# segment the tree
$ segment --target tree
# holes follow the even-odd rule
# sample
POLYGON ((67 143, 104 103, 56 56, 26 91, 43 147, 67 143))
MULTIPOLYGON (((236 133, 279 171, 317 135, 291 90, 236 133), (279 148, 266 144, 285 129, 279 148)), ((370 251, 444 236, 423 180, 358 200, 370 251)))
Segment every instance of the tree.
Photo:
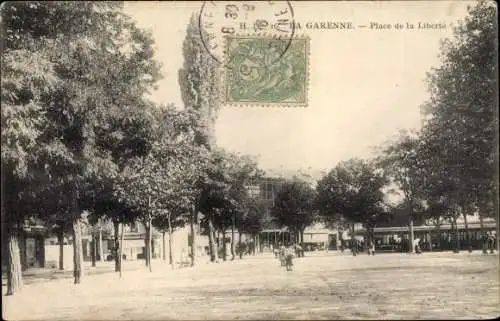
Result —
POLYGON ((288 227, 292 231, 299 237, 298 242, 303 244, 303 235, 304 229, 312 223, 314 218, 314 210, 315 190, 306 182, 295 178, 294 180, 283 183, 281 190, 276 194, 275 203, 271 210, 271 214, 280 225, 288 227))
POLYGON ((382 189, 388 182, 386 177, 379 171, 377 171, 374 165, 359 159, 352 159, 340 163, 325 176, 319 180, 316 188, 317 194, 316 205, 321 215, 326 222, 337 222, 339 214, 351 222, 351 245, 353 248, 353 255, 355 255, 354 241, 354 223, 362 223, 367 229, 372 228, 380 216, 385 214, 384 196, 382 189))
POLYGON ((440 66, 432 69, 428 75, 428 89, 431 97, 424 105, 422 109, 426 118, 423 131, 429 151, 431 150, 436 161, 432 163, 435 182, 441 181, 448 186, 443 195, 453 207, 455 212, 466 215, 477 210, 481 217, 498 213, 498 184, 494 174, 498 166, 498 153, 497 136, 498 120, 496 94, 498 87, 496 58, 498 51, 496 20, 498 12, 492 2, 481 1, 474 6, 468 8, 469 15, 454 28, 453 37, 443 41, 440 54, 441 62, 440 66))
POLYGON ((255 245, 256 243, 256 236, 262 231, 263 227, 263 220, 264 216, 268 210, 268 207, 266 203, 260 199, 251 197, 248 197, 245 204, 245 209, 238 225, 239 235, 239 239, 240 259, 243 253, 241 250, 242 246, 241 239, 241 234, 244 233, 252 236, 255 245))
MULTIPOLYGON (((204 213, 208 213, 204 223, 208 231, 210 243, 212 261, 217 261, 218 257, 217 255, 218 251, 215 242, 215 228, 223 235, 230 226, 232 230, 232 240, 231 247, 234 258, 235 245, 234 241, 236 224, 238 218, 242 216, 245 211, 248 195, 247 187, 250 181, 254 180, 262 175, 262 171, 258 169, 257 164, 251 157, 237 154, 229 153, 223 150, 213 150, 210 166, 207 169, 206 176, 200 200, 200 208, 204 213)), ((224 261, 227 253, 224 241, 224 261)))
POLYGON ((165 261, 165 233, 168 233, 169 239, 169 263, 174 270, 175 268, 175 264, 173 238, 173 234, 176 229, 185 225, 187 220, 185 213, 190 211, 189 206, 184 206, 190 203, 181 202, 181 204, 176 204, 177 202, 173 201, 176 203, 169 204, 169 208, 164 210, 152 220, 152 225, 162 232, 164 257, 163 258, 165 261))
POLYGON ((2 6, 2 27, 1 99, 2 103, 1 114, 1 132, 2 186, 9 186, 8 190, 2 189, 2 220, 7 242, 1 242, 7 246, 7 294, 12 295, 22 288, 21 259, 19 244, 19 237, 24 219, 24 214, 21 210, 23 193, 33 177, 31 169, 37 150, 37 141, 42 131, 44 122, 43 103, 44 97, 59 81, 50 58, 50 41, 46 39, 34 39, 31 33, 39 28, 35 25, 31 26, 25 21, 36 16, 36 9, 37 3, 9 3, 2 6))
MULTIPOLYGON (((225 201, 224 207, 220 209, 218 220, 221 230, 225 234, 227 227, 231 226, 231 252, 233 261, 235 257, 235 231, 237 226, 237 222, 241 223, 243 214, 247 209, 247 205, 249 196, 247 188, 251 181, 255 181, 263 175, 263 171, 259 170, 255 160, 248 156, 229 153, 225 153, 224 156, 228 165, 224 169, 227 174, 225 183, 226 185, 223 191, 225 201)), ((227 254, 226 248, 224 253, 227 254)))
MULTIPOLYGON (((22 71, 13 58, 23 57, 27 66, 40 65, 41 76, 29 77, 21 76, 16 90, 15 78, 2 94, 10 99, 13 119, 24 114, 23 124, 33 124, 32 115, 41 113, 43 124, 26 137, 36 143, 38 152, 35 160, 39 171, 50 177, 51 184, 59 186, 68 185, 69 189, 74 245, 74 283, 79 283, 82 275, 81 218, 84 202, 83 198, 87 185, 101 172, 105 172, 114 167, 107 151, 96 143, 98 129, 108 127, 108 120, 116 113, 142 102, 142 97, 155 83, 159 77, 157 63, 152 59, 153 55, 151 36, 136 27, 130 19, 120 12, 121 4, 111 3, 30 2, 26 3, 10 3, 5 7, 5 47, 8 51, 6 71, 22 71), (33 58, 38 58, 40 63, 28 63, 33 58), (31 88, 28 92, 23 88, 31 88)), ((27 75, 34 73, 30 70, 27 75)))
POLYGON ((205 229, 208 234, 209 240, 210 258, 211 262, 218 262, 218 247, 216 241, 216 231, 215 227, 216 221, 221 225, 222 221, 220 217, 222 211, 230 206, 230 201, 228 198, 228 192, 230 179, 228 170, 229 166, 228 160, 223 150, 216 150, 211 152, 210 156, 210 160, 206 170, 198 205, 200 210, 204 214, 204 218, 202 222, 205 229))
MULTIPOLYGON (((179 71, 178 78, 185 109, 192 113, 196 137, 196 144, 200 146, 205 146, 209 152, 215 147, 215 134, 214 130, 216 117, 219 106, 219 86, 220 74, 219 67, 203 46, 200 33, 205 31, 199 29, 197 15, 193 14, 187 27, 186 36, 183 43, 183 49, 184 65, 179 71)), ((192 265, 195 265, 196 251, 195 225, 198 220, 198 214, 199 208, 193 207, 191 221, 191 226, 192 244, 191 249, 192 265)), ((211 213, 203 213, 206 218, 211 219, 211 213)), ((209 222, 210 228, 213 228, 213 222, 209 222)))
POLYGON ((190 126, 190 119, 188 114, 178 110, 173 106, 159 107, 152 111, 156 120, 153 125, 152 147, 147 155, 131 158, 125 167, 123 173, 115 187, 116 195, 121 201, 138 210, 142 221, 146 228, 146 264, 151 271, 151 230, 153 221, 162 222, 166 218, 167 222, 172 220, 171 214, 178 215, 177 208, 185 208, 193 204, 198 192, 194 184, 203 165, 203 150, 193 144, 194 132, 190 126))
MULTIPOLYGON (((95 195, 92 215, 90 217, 90 221, 95 225, 100 221, 111 221, 113 228, 114 245, 112 249, 115 262, 115 272, 121 272, 122 268, 122 262, 121 258, 123 254, 122 244, 119 239, 120 235, 120 224, 122 226, 135 222, 140 215, 139 210, 128 203, 122 200, 117 197, 115 187, 119 180, 114 181, 109 181, 108 184, 97 184, 93 190, 95 195)), ((103 253, 101 248, 100 252, 102 257, 103 253)))
POLYGON ((416 132, 401 131, 396 141, 389 143, 383 150, 383 155, 378 158, 378 164, 384 171, 391 182, 397 186, 402 193, 404 201, 403 205, 408 214, 408 225, 410 233, 410 252, 415 254, 415 248, 413 247, 414 239, 414 233, 413 228, 415 219, 419 219, 416 214, 415 208, 421 204, 421 195, 424 187, 422 179, 423 171, 423 163, 420 158, 422 154, 421 141, 416 132))

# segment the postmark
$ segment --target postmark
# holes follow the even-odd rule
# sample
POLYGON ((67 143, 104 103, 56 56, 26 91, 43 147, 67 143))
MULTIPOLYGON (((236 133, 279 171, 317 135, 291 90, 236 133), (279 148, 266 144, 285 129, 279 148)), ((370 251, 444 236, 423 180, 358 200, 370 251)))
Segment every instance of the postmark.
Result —
POLYGON ((205 1, 202 6, 199 15, 199 27, 201 39, 204 46, 207 51, 213 59, 225 67, 227 67, 227 52, 225 52, 225 38, 240 33, 269 36, 284 42, 285 46, 280 46, 280 52, 275 56, 276 60, 282 56, 291 44, 294 37, 295 30, 294 15, 293 7, 289 1, 205 1))
POLYGON ((291 107, 307 107, 307 99, 309 68, 309 55, 310 41, 308 37, 295 37, 290 42, 267 36, 237 35, 226 37, 226 63, 227 67, 224 72, 223 93, 223 100, 226 104, 239 106, 250 105, 291 107))

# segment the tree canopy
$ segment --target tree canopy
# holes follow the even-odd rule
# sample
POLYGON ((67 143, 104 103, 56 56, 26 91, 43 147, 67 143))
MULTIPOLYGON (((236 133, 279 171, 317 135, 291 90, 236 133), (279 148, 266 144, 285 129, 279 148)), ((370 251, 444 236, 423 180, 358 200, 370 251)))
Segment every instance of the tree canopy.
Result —
POLYGON ((306 182, 295 178, 294 180, 285 182, 277 194, 275 199, 275 203, 271 210, 271 214, 273 217, 280 225, 288 227, 292 231, 302 234, 305 228, 313 222, 314 218, 314 210, 315 190, 306 182))

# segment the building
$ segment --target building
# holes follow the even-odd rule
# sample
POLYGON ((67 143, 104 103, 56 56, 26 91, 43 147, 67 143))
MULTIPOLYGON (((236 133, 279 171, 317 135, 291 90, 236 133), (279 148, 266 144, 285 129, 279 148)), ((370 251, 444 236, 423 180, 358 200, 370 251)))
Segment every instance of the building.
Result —
MULTIPOLYGON (((23 231, 20 238, 21 261, 23 269, 32 268, 58 268, 60 256, 62 250, 63 269, 73 269, 73 239, 71 233, 66 233, 61 244, 57 236, 40 220, 25 220, 23 231)), ((95 227, 84 224, 82 232, 82 249, 84 262, 91 262, 93 251, 95 251, 96 261, 114 261, 113 252, 115 237, 111 222, 104 222, 95 227)), ((138 222, 125 226, 124 232, 123 259, 127 261, 141 260, 145 258, 145 228, 143 224, 138 222)), ((175 230, 172 237, 173 242, 173 257, 180 263, 188 261, 192 240, 189 226, 175 230)), ((153 228, 152 233, 152 259, 169 258, 168 234, 164 234, 153 228)), ((208 244, 208 238, 199 234, 199 226, 197 232, 197 256, 205 256, 205 248, 208 244)), ((6 263, 3 259, 2 264, 6 263)))
MULTIPOLYGON (((255 197, 268 206, 263 216, 263 229, 259 235, 258 248, 262 251, 269 251, 283 244, 288 244, 292 242, 296 242, 296 236, 285 227, 279 226, 272 218, 270 214, 270 210, 274 205, 277 194, 281 189, 286 179, 273 177, 265 177, 260 180, 249 185, 248 187, 250 196, 255 197)), ((318 222, 311 226, 306 228, 303 235, 304 238, 303 243, 305 250, 329 249, 336 250, 339 244, 339 232, 335 229, 327 229, 324 224, 318 222)))
MULTIPOLYGON (((413 226, 414 238, 420 240, 422 250, 452 250, 454 247, 454 232, 451 225, 447 222, 438 226, 431 224, 424 224, 413 226)), ((407 225, 393 226, 375 227, 373 232, 375 243, 375 247, 377 251, 387 251, 391 252, 398 251, 405 251, 409 250, 407 243, 409 239, 409 229, 407 225)), ((470 236, 470 243, 473 250, 481 249, 483 245, 482 232, 489 232, 496 233, 496 222, 492 219, 484 219, 483 229, 478 221, 472 221, 468 223, 468 227, 466 230, 464 222, 457 222, 457 234, 461 248, 466 249, 469 243, 467 240, 467 232, 470 236)), ((357 236, 363 238, 366 232, 362 227, 356 232, 357 236)))

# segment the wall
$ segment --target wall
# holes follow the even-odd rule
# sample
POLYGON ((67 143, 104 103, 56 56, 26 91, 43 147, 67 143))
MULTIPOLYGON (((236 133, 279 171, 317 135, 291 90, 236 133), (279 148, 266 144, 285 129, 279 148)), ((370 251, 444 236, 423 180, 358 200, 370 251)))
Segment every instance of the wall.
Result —
MULTIPOLYGON (((189 243, 190 227, 188 226, 174 231, 173 236, 173 256, 177 262, 184 261, 188 261, 189 259, 190 248, 189 243)), ((145 245, 144 239, 140 238, 138 239, 124 239, 124 253, 126 256, 126 260, 137 260, 137 256, 139 253, 141 260, 145 245)), ((163 237, 162 233, 158 232, 154 239, 154 248, 156 259, 163 259, 163 237)), ((208 245, 208 237, 199 235, 197 235, 197 256, 203 256, 204 252, 204 247, 208 245)), ((165 233, 165 251, 166 261, 169 257, 169 237, 168 233, 165 233)))
MULTIPOLYGON (((59 245, 45 245, 45 268, 59 268, 59 245)), ((73 245, 63 245, 63 259, 64 269, 68 269, 68 270, 73 268, 73 245)))
POLYGON ((329 234, 327 233, 304 233, 304 243, 317 243, 326 242, 326 244, 329 240, 329 234))

